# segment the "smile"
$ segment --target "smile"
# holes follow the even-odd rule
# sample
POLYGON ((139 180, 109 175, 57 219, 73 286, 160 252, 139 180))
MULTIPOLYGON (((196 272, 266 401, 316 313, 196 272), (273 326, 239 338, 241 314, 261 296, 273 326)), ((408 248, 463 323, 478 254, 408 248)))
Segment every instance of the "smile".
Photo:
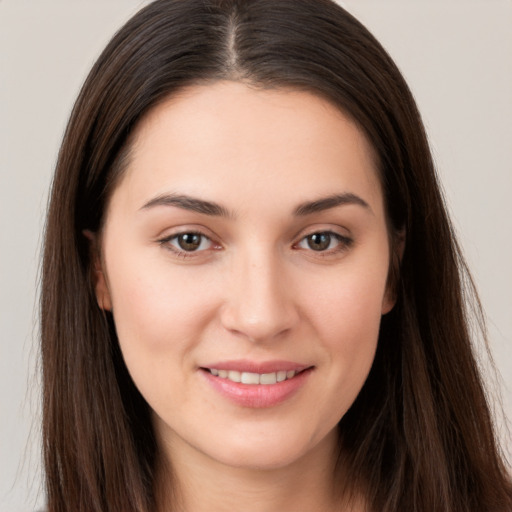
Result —
POLYGON ((210 368, 208 371, 213 375, 220 378, 228 380, 235 383, 240 383, 250 385, 271 385, 282 382, 286 380, 291 379, 300 372, 293 370, 281 370, 276 372, 266 373, 240 372, 241 371, 210 368))
POLYGON ((211 388, 233 404, 248 408, 266 408, 275 406, 292 398, 306 384, 315 367, 290 362, 280 361, 261 363, 256 363, 244 361, 229 361, 200 367, 201 373, 211 388))

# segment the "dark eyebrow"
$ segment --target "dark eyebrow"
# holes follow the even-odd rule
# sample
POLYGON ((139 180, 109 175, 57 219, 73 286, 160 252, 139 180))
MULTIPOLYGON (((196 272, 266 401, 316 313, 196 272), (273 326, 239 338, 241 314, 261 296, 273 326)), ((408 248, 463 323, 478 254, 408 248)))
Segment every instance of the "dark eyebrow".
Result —
MULTIPOLYGON (((211 216, 232 217, 235 216, 224 207, 216 203, 181 194, 162 194, 145 203, 141 209, 147 209, 159 206, 174 206, 183 209, 211 216)), ((361 206, 373 213, 369 204, 357 195, 350 193, 344 193, 342 194, 337 194, 316 200, 300 204, 294 211, 294 216, 304 216, 319 212, 340 206, 353 204, 361 206)))
POLYGON ((180 194, 162 194, 145 203, 141 209, 147 209, 159 206, 174 206, 183 209, 211 216, 233 217, 233 215, 224 207, 216 203, 180 194))
POLYGON ((357 195, 350 193, 343 193, 341 194, 336 194, 313 201, 300 204, 295 210, 294 214, 297 216, 304 216, 330 209, 338 206, 349 205, 359 205, 366 209, 370 212, 373 213, 372 209, 367 202, 357 195))

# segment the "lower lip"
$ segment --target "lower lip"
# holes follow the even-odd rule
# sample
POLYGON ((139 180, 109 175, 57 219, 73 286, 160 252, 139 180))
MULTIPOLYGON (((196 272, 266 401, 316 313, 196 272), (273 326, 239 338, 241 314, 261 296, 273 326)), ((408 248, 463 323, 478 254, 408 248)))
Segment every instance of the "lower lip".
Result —
POLYGON ((208 370, 200 370, 211 386, 222 395, 238 405, 250 408, 266 408, 275 406, 289 399, 298 392, 305 383, 312 371, 312 367, 303 371, 292 378, 275 384, 263 385, 250 385, 234 382, 226 378, 222 378, 212 375, 208 370))

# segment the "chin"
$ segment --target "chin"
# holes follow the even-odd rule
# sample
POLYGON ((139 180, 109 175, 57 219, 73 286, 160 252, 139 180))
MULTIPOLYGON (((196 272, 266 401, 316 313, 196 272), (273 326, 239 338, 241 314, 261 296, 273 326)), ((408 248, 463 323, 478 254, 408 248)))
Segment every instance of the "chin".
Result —
POLYGON ((263 449, 256 453, 254 449, 242 449, 238 450, 234 450, 227 454, 224 453, 216 457, 219 462, 225 465, 239 469, 267 471, 277 470, 291 465, 301 459, 304 454, 293 450, 284 451, 280 450, 279 452, 263 449))
POLYGON ((310 435, 305 436, 304 433, 295 433, 288 431, 281 431, 276 435, 269 434, 263 435, 245 434, 239 434, 226 439, 222 445, 213 447, 210 451, 210 457, 225 465, 241 469, 270 471, 286 467, 315 457, 315 454, 322 452, 327 449, 329 453, 334 453, 338 438, 335 434, 317 438, 310 435))

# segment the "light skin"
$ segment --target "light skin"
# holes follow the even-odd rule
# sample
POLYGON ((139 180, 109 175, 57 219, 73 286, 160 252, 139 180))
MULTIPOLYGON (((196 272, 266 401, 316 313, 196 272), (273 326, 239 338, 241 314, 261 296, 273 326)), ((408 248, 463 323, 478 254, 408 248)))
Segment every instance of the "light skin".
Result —
MULTIPOLYGON (((393 308, 393 298, 387 288, 390 246, 382 193, 371 148, 359 128, 331 104, 309 93, 290 90, 260 90, 230 81, 191 87, 152 110, 137 128, 128 165, 110 200, 103 229, 96 239, 101 255, 96 262, 96 292, 99 306, 113 313, 121 349, 132 378, 153 411, 154 425, 164 457, 173 466, 183 511, 209 511, 340 510, 334 482, 334 467, 338 444, 336 426, 355 399, 368 375, 375 353, 381 316, 393 308), (307 369, 299 386, 278 402, 238 401, 218 391, 209 368, 222 362, 242 360, 254 365, 285 360, 307 369)), ((161 475, 160 510, 166 511, 166 479, 161 475)))

